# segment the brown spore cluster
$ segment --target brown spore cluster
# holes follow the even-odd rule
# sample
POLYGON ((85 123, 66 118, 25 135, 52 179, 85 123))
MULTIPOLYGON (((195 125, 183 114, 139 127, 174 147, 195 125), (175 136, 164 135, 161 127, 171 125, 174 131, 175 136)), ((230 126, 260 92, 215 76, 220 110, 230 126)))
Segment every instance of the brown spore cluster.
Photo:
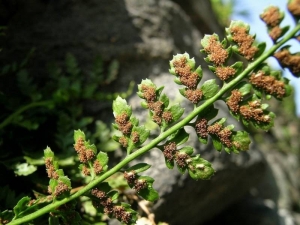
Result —
POLYGON ((239 108, 240 108, 239 104, 243 99, 242 93, 238 90, 236 89, 231 91, 231 95, 230 96, 226 102, 226 103, 231 111, 234 113, 238 113, 239 112, 239 108))
POLYGON ((141 190, 146 189, 148 184, 147 184, 146 180, 140 179, 136 179, 134 184, 133 189, 137 191, 135 192, 140 192, 141 190))
POLYGON ((137 177, 136 172, 132 170, 132 171, 127 172, 126 170, 124 173, 124 177, 126 180, 128 184, 134 184, 135 181, 137 177))
POLYGON ((103 168, 99 161, 96 159, 94 151, 93 151, 90 149, 86 148, 84 139, 81 137, 79 137, 74 145, 74 148, 78 155, 79 160, 82 164, 83 163, 82 169, 82 173, 85 175, 90 175, 90 168, 87 166, 88 162, 92 162, 93 164, 93 169, 96 175, 102 172, 103 168))
POLYGON ((196 88, 198 84, 200 79, 198 74, 192 70, 190 66, 187 62, 187 58, 184 56, 182 56, 173 61, 173 65, 175 69, 175 72, 179 78, 181 83, 186 86, 185 97, 189 100, 194 104, 196 104, 202 99, 203 95, 202 91, 196 88))
POLYGON ((133 189, 137 192, 141 191, 142 189, 146 189, 148 185, 146 180, 142 179, 139 179, 139 177, 136 173, 135 171, 131 171, 127 172, 125 170, 124 175, 124 177, 129 185, 133 187, 133 189))
POLYGON ((162 118, 168 123, 169 123, 173 120, 173 116, 171 112, 169 111, 164 111, 162 115, 162 118))
POLYGON ((208 55, 209 60, 215 64, 216 65, 223 65, 229 56, 227 51, 226 51, 218 40, 216 36, 212 35, 211 35, 208 41, 208 44, 204 49, 208 55))
POLYGON ((131 122, 129 117, 126 112, 124 112, 115 116, 115 121, 118 126, 118 128, 122 133, 124 135, 119 138, 119 142, 124 148, 128 147, 128 138, 130 137, 133 142, 133 143, 137 143, 139 140, 139 136, 138 132, 134 131, 132 131, 133 127, 133 125, 131 122))
POLYGON ((213 63, 215 67, 215 71, 214 72, 218 77, 220 80, 224 81, 235 75, 236 71, 235 69, 229 66, 224 65, 229 56, 229 55, 228 51, 224 48, 218 39, 215 35, 211 35, 208 40, 208 44, 205 46, 204 50, 208 55, 208 59, 213 63))
POLYGON ((217 123, 210 125, 207 129, 208 133, 212 135, 216 135, 222 143, 223 144, 227 146, 227 147, 231 147, 232 145, 231 139, 232 131, 227 128, 224 128, 222 124, 217 123))
POLYGON ((273 27, 271 30, 270 28, 269 35, 273 41, 276 41, 282 34, 282 29, 278 26, 273 27))
POLYGON ((49 157, 45 159, 45 163, 46 169, 48 176, 51 179, 55 179, 56 181, 59 177, 58 173, 57 173, 53 164, 53 159, 50 157, 49 157))
POLYGON ((173 61, 173 65, 175 69, 175 73, 177 74, 179 78, 181 83, 187 87, 189 89, 195 89, 197 86, 199 79, 200 79, 197 73, 192 71, 190 66, 187 62, 187 60, 185 56, 183 56, 173 61))
POLYGON ((286 92, 285 91, 285 85, 283 81, 278 80, 273 76, 267 76, 263 71, 259 71, 256 73, 252 73, 249 78, 250 83, 254 86, 260 89, 264 90, 265 93, 276 96, 278 98, 283 98, 286 92))
POLYGON ((177 147, 175 142, 172 142, 168 143, 165 145, 164 146, 163 154, 167 160, 168 161, 170 162, 171 161, 174 159, 175 153, 177 151, 177 147))
POLYGON ((54 166, 53 158, 52 157, 49 157, 45 158, 45 164, 47 173, 49 178, 52 179, 57 180, 58 182, 58 183, 55 187, 54 193, 53 191, 50 186, 49 184, 48 188, 48 192, 49 194, 53 194, 54 196, 58 196, 64 193, 65 192, 69 191, 69 187, 61 181, 59 179, 59 175, 56 170, 54 166))
POLYGON ((69 191, 69 187, 61 181, 60 180, 55 188, 55 190, 54 195, 57 196, 58 196, 64 193, 65 192, 69 191))
POLYGON ((85 176, 89 176, 90 174, 90 169, 85 165, 83 165, 81 170, 82 172, 85 176))
POLYGON ((121 114, 116 116, 115 119, 116 124, 117 124, 119 129, 123 134, 127 135, 131 133, 132 125, 126 112, 125 112, 121 114))
POLYGON ((260 17, 265 22, 269 29, 268 33, 272 40, 275 41, 281 36, 282 32, 282 30, 279 25, 281 21, 282 17, 280 13, 280 12, 279 8, 274 6, 269 6, 260 17))
POLYGON ((270 117, 267 115, 265 115, 263 109, 261 108, 261 104, 260 100, 249 101, 248 104, 240 105, 240 103, 242 100, 242 95, 239 90, 236 89, 231 92, 231 96, 228 99, 226 103, 230 109, 231 110, 235 113, 239 113, 244 119, 248 120, 252 119, 259 123, 261 122, 268 123, 270 122, 270 117))
POLYGON ((128 147, 128 141, 126 137, 124 136, 123 136, 119 138, 119 142, 121 145, 122 146, 125 148, 128 147))
POLYGON ((196 122, 195 127, 196 132, 199 136, 203 138, 207 138, 208 137, 208 133, 207 129, 208 127, 208 123, 207 119, 203 118, 200 119, 196 122))
POLYGON ((170 162, 175 161, 178 167, 183 168, 187 166, 188 164, 188 159, 190 159, 190 156, 187 154, 178 150, 175 142, 170 142, 164 145, 164 147, 163 154, 167 161, 170 162))
POLYGON ((233 68, 229 66, 220 66, 216 67, 215 73, 219 78, 220 80, 224 81, 228 79, 233 76, 236 72, 237 71, 233 68))
POLYGON ((95 188, 91 190, 91 194, 97 198, 98 200, 99 201, 93 200, 93 203, 94 207, 99 208, 100 206, 104 207, 104 213, 109 214, 107 215, 112 216, 123 222, 127 224, 130 222, 131 218, 131 214, 128 212, 126 210, 123 206, 118 205, 114 204, 111 198, 106 195, 106 193, 96 188, 95 188))
POLYGON ((156 102, 148 102, 148 106, 150 110, 154 112, 155 115, 161 116, 163 112, 164 107, 163 102, 159 101, 154 101, 156 102))
POLYGON ((162 101, 158 100, 157 101, 156 91, 155 87, 149 85, 142 84, 141 87, 141 89, 143 93, 143 98, 146 100, 148 108, 153 112, 152 119, 153 121, 159 125, 161 125, 163 121, 163 119, 166 123, 170 123, 173 119, 172 113, 164 108, 164 104, 162 101))
POLYGON ((187 89, 185 93, 186 98, 194 104, 196 104, 201 100, 203 96, 203 92, 199 89, 191 90, 192 89, 187 89))
POLYGON ((248 105, 242 105, 240 108, 240 114, 247 120, 253 119, 254 120, 259 123, 261 122, 265 123, 269 123, 270 121, 270 117, 267 115, 265 115, 263 110, 261 107, 261 103, 259 100, 256 100, 248 102, 248 105))
POLYGON ((243 56, 248 60, 253 60, 255 55, 258 51, 258 48, 255 46, 253 46, 254 40, 253 36, 250 35, 245 27, 241 26, 234 26, 230 28, 230 33, 231 31, 233 41, 237 42, 239 53, 243 56))
POLYGON ((90 149, 87 149, 85 146, 84 141, 82 137, 79 137, 74 146, 74 148, 78 155, 79 159, 80 162, 85 163, 86 163, 94 158, 95 156, 94 152, 90 149))
POLYGON ((278 60, 282 67, 287 67, 292 73, 296 75, 297 74, 300 72, 300 55, 294 55, 290 53, 288 49, 284 49, 280 50, 275 53, 274 52, 274 57, 278 60))
POLYGON ((141 87, 141 88, 143 92, 143 98, 148 102, 155 102, 156 100, 156 91, 154 87, 145 85, 146 84, 142 84, 141 87))
POLYGON ((300 16, 300 0, 292 0, 290 1, 289 1, 288 5, 288 9, 291 13, 292 15, 296 16, 300 16))
POLYGON ((200 119, 198 119, 196 123, 195 128, 197 135, 198 135, 203 138, 207 138, 209 134, 210 135, 214 135, 217 136, 222 143, 223 144, 228 147, 231 147, 232 145, 231 137, 232 133, 232 131, 225 127, 225 129, 222 124, 217 123, 211 124, 213 125, 208 125, 208 123, 207 119, 203 118, 200 119))
POLYGON ((189 155, 188 155, 185 153, 178 151, 177 153, 176 151, 175 157, 175 161, 177 165, 181 168, 183 168, 187 166, 188 165, 187 160, 188 159, 190 158, 189 155))
POLYGON ((131 139, 133 142, 134 143, 138 143, 140 139, 138 138, 140 137, 138 132, 137 131, 133 131, 131 134, 131 139))
POLYGON ((277 26, 280 22, 281 21, 281 17, 280 13, 279 8, 274 6, 270 6, 265 10, 263 14, 260 15, 260 17, 266 24, 267 25, 273 27, 277 26))
POLYGON ((103 170, 103 168, 99 161, 96 159, 93 163, 93 167, 94 171, 96 174, 100 174, 103 170))

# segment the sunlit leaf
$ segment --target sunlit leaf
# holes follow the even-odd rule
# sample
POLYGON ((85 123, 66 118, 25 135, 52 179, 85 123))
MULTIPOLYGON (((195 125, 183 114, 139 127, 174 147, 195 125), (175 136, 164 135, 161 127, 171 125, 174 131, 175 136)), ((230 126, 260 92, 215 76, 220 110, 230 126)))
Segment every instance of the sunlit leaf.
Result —
POLYGON ((166 94, 162 94, 160 97, 160 101, 163 102, 164 106, 164 107, 168 107, 169 103, 169 99, 167 95, 166 94))
POLYGON ((90 144, 90 142, 89 141, 85 141, 84 146, 85 144, 86 150, 90 150, 95 154, 97 154, 97 149, 95 145, 94 144, 90 144))
POLYGON ((235 74, 240 74, 243 70, 244 69, 243 66, 243 62, 239 61, 237 62, 235 62, 231 67, 235 69, 236 70, 235 74))
POLYGON ((66 185, 71 189, 71 180, 66 176, 61 176, 57 179, 62 182, 66 185))
POLYGON ((245 151, 249 149, 249 146, 251 142, 249 135, 246 131, 237 131, 232 137, 233 146, 236 150, 241 151, 245 151))
POLYGON ((133 131, 136 131, 139 135, 139 139, 138 144, 140 145, 144 143, 146 141, 150 134, 150 131, 148 129, 147 130, 145 126, 138 126, 140 127, 135 127, 134 126, 133 131))
POLYGON ((173 169, 174 167, 174 161, 172 160, 173 161, 168 161, 165 157, 165 163, 168 169, 173 169))
POLYGON ((132 116, 130 119, 130 123, 131 122, 133 126, 138 126, 139 122, 139 121, 136 117, 132 116))
POLYGON ((208 140, 207 136, 206 138, 205 138, 198 136, 198 141, 199 139, 200 143, 205 144, 207 144, 208 140))
POLYGON ((27 196, 26 196, 24 197, 18 201, 17 205, 13 208, 16 218, 17 217, 24 211, 27 209, 28 209, 28 204, 30 201, 32 199, 27 196))
POLYGON ((107 196, 109 196, 113 202, 114 201, 117 200, 119 196, 119 192, 115 190, 110 191, 108 194, 107 192, 107 196))
POLYGON ((266 47, 266 43, 264 42, 259 43, 256 47, 258 48, 258 50, 255 54, 254 58, 256 58, 263 54, 263 52, 264 52, 266 47))
POLYGON ((50 151, 52 150, 48 147, 44 150, 44 154, 45 158, 49 158, 47 157, 51 158, 55 156, 54 155, 53 151, 50 151))
POLYGON ((31 165, 27 163, 18 163, 20 164, 16 164, 14 168, 14 173, 19 176, 27 176, 33 173, 37 170, 37 167, 33 165, 31 165))
POLYGON ((206 34, 201 40, 200 42, 202 46, 204 49, 208 47, 209 47, 210 43, 210 40, 213 35, 215 37, 218 42, 219 40, 219 36, 217 34, 209 35, 206 34))
POLYGON ((200 180, 205 180, 209 179, 213 176, 215 171, 214 170, 209 162, 200 157, 200 155, 196 155, 198 156, 193 157, 190 165, 188 168, 189 174, 193 179, 197 180, 202 179, 200 180))
POLYGON ((267 131, 271 129, 274 125, 275 114, 272 112, 267 112, 266 110, 265 114, 266 112, 265 116, 267 116, 271 119, 270 120, 269 122, 260 122, 253 120, 251 120, 252 123, 256 129, 261 129, 267 131))
POLYGON ((104 168, 105 168, 105 167, 108 163, 109 159, 108 155, 104 152, 99 152, 97 156, 97 160, 99 161, 101 166, 104 168))
POLYGON ((219 87, 216 83, 216 80, 214 79, 209 80, 205 81, 203 85, 202 84, 201 89, 206 100, 207 99, 208 99, 214 96, 215 96, 219 89, 219 87))
POLYGON ((181 147, 180 152, 183 152, 187 154, 188 155, 192 155, 194 151, 194 148, 190 146, 186 146, 182 148, 181 147))
POLYGON ((123 113, 126 113, 128 117, 130 117, 132 113, 132 110, 130 106, 128 106, 127 101, 124 99, 120 97, 117 97, 113 102, 113 111, 115 116, 119 115, 123 113))
POLYGON ((85 135, 83 131, 79 130, 75 130, 74 133, 74 141, 77 142, 79 138, 80 140, 80 138, 84 140, 85 140, 85 135))
POLYGON ((250 93, 251 93, 252 88, 251 84, 248 83, 244 81, 242 82, 240 82, 235 88, 239 90, 239 93, 240 91, 243 96, 244 96, 250 93))
POLYGON ((218 151, 221 151, 222 149, 222 143, 221 142, 217 137, 213 136, 212 135, 212 140, 214 148, 218 151))
POLYGON ((173 119, 173 121, 177 121, 182 116, 184 112, 184 108, 182 108, 179 104, 175 104, 171 106, 169 110, 171 112, 173 119))

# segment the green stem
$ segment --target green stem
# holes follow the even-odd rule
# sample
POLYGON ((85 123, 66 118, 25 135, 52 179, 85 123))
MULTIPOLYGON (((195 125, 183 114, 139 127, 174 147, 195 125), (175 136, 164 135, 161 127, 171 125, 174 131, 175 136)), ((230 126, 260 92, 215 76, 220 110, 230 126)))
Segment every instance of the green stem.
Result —
POLYGON ((31 108, 43 106, 46 106, 54 102, 52 101, 43 101, 39 102, 34 102, 24 106, 20 108, 5 119, 0 125, 0 129, 2 129, 13 121, 14 118, 19 115, 23 112, 31 108))
POLYGON ((266 52, 249 65, 244 71, 231 81, 227 84, 223 86, 221 90, 213 97, 204 102, 203 104, 193 110, 189 115, 179 122, 164 132, 154 139, 147 145, 127 156, 119 163, 111 169, 99 177, 92 181, 83 188, 69 197, 55 202, 48 205, 33 213, 18 219, 12 221, 7 225, 15 225, 24 223, 32 220, 52 211, 58 207, 81 196, 85 193, 117 172, 124 167, 133 160, 149 151, 157 146, 161 142, 169 136, 187 124, 193 119, 201 112, 223 96, 224 94, 235 86, 253 70, 269 57, 281 46, 289 40, 294 37, 296 33, 300 30, 300 24, 298 24, 291 32, 286 35, 283 39, 273 46, 266 52))

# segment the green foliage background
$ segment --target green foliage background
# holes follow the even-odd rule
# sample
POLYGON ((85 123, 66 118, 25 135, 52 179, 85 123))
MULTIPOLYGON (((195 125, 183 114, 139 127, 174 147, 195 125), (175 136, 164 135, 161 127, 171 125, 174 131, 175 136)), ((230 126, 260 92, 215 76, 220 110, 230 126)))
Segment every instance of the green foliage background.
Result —
POLYGON ((12 208, 22 196, 33 196, 33 190, 44 194, 49 181, 45 174, 43 151, 49 145, 56 153, 61 167, 66 168, 73 181, 79 181, 81 176, 77 171, 78 164, 73 147, 73 137, 75 129, 82 129, 90 140, 100 147, 102 151, 115 151, 119 145, 111 139, 111 128, 101 121, 97 120, 84 109, 84 102, 90 101, 94 102, 105 101, 110 102, 118 95, 125 97, 132 93, 133 83, 129 87, 127 93, 114 93, 104 92, 103 87, 111 83, 117 76, 119 68, 118 62, 114 60, 104 62, 101 57, 96 58, 93 64, 93 69, 87 73, 83 72, 72 54, 66 54, 64 67, 60 67, 54 62, 48 64, 48 77, 41 81, 29 73, 27 68, 30 61, 34 59, 34 49, 27 54, 22 62, 13 62, 2 67, 0 75, 0 103, 2 107, 0 117, 0 210, 12 208))

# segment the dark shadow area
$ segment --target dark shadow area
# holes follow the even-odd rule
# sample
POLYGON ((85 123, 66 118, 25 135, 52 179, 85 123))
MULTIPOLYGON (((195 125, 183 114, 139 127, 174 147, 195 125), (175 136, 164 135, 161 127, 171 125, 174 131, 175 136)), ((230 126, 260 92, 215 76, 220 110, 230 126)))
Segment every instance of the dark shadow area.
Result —
MULTIPOLYGON (((37 101, 49 100, 59 93, 55 93, 54 81, 48 71, 56 69, 62 73, 56 79, 71 76, 65 69, 65 59, 67 53, 71 53, 76 59, 82 74, 89 73, 96 58, 100 56, 103 60, 104 73, 107 73, 107 64, 115 60, 122 62, 127 55, 136 52, 135 45, 141 41, 138 31, 133 25, 126 9, 124 1, 111 0, 91 1, 44 1, 40 0, 22 1, 10 1, 0 0, 0 26, 4 26, 3 34, 0 38, 0 66, 1 70, 9 65, 9 73, 0 76, 1 104, 1 110, 0 121, 2 121, 23 106, 29 104, 32 100, 29 92, 19 91, 20 82, 28 83, 30 88, 31 80, 41 95, 37 101), (32 48, 35 50, 24 67, 20 66, 32 48), (17 78, 22 76, 21 72, 26 78, 22 81, 17 78), (46 89, 49 93, 43 93, 42 89, 46 89)), ((38 171, 29 176, 16 176, 13 172, 13 165, 18 162, 25 162, 23 155, 38 158, 42 157, 44 149, 49 145, 58 154, 63 153, 65 157, 70 156, 72 147, 72 134, 70 138, 66 131, 60 139, 71 140, 63 151, 57 137, 59 130, 67 128, 71 131, 78 129, 79 124, 75 124, 71 121, 65 121, 65 128, 58 124, 61 116, 79 120, 85 116, 92 116, 100 111, 92 112, 81 106, 87 103, 84 97, 77 97, 75 90, 78 86, 74 85, 74 97, 70 91, 68 103, 63 104, 59 103, 54 108, 50 105, 46 107, 37 107, 24 112, 22 116, 27 117, 38 123, 38 128, 19 126, 13 123, 5 127, 1 132, 0 157, 1 170, 0 175, 0 186, 9 185, 10 189, 15 191, 15 196, 24 195, 32 195, 32 189, 42 191, 47 186, 49 181, 45 172, 45 166, 39 166, 38 171)), ((109 93, 116 89, 113 85, 99 84, 98 92, 109 93)), ((107 104, 111 107, 112 100, 106 101, 90 101, 90 104, 107 104)), ((17 198, 10 201, 9 207, 4 206, 5 202, 1 202, 0 210, 13 206, 17 198)), ((128 83, 124 83, 123 91, 128 89, 128 83)), ((65 83, 66 90, 72 84, 65 83)), ((64 78, 59 81, 64 83, 64 78)))
MULTIPOLYGON (((249 192, 236 202, 234 202, 218 215, 203 224, 204 225, 242 225, 280 225, 280 217, 278 213, 278 208, 279 188, 271 168, 266 161, 265 163, 265 171, 264 176, 257 185, 251 188, 249 192)), ((259 172, 259 168, 258 170, 255 172, 259 172)), ((245 176, 251 176, 250 174, 245 176)))

